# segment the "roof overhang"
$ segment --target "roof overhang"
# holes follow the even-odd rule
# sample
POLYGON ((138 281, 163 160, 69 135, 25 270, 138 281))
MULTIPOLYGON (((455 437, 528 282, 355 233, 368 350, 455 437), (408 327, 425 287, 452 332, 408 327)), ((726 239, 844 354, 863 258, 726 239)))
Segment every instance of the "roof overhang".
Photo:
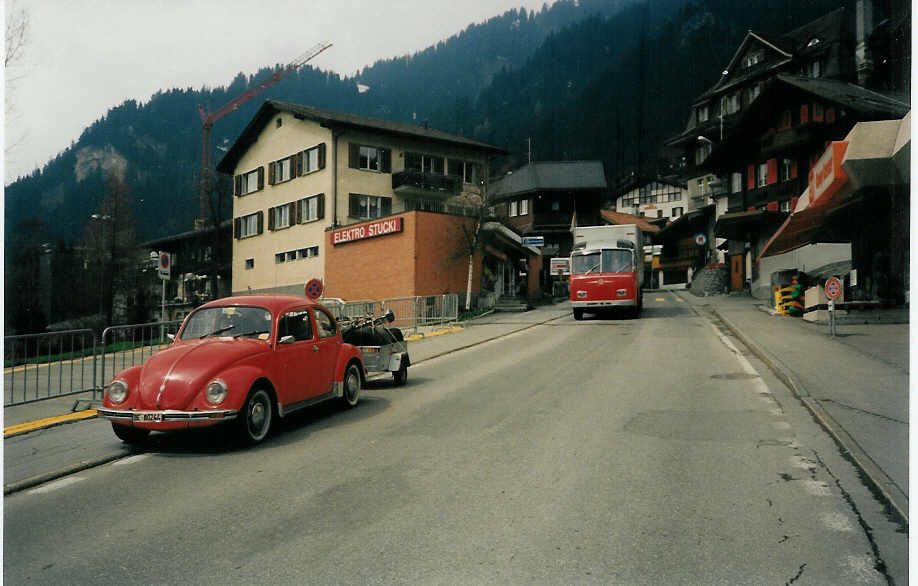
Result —
POLYGON ((766 210, 753 210, 755 211, 732 212, 725 213, 716 220, 714 231, 716 237, 744 241, 748 240, 748 234, 764 224, 774 224, 787 217, 788 213, 766 210))

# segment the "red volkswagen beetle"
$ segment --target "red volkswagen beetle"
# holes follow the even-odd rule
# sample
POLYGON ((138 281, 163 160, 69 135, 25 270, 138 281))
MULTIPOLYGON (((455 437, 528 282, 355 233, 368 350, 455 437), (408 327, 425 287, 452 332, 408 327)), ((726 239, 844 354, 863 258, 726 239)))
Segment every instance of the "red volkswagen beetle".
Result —
POLYGON ((359 349, 342 341, 341 332, 332 314, 320 304, 305 297, 290 295, 249 295, 224 298, 203 305, 187 316, 173 343, 152 356, 142 365, 129 368, 117 374, 105 390, 100 416, 111 420, 114 433, 126 443, 141 443, 152 430, 165 431, 214 425, 229 422, 236 427, 243 440, 252 444, 262 441, 268 434, 276 418, 329 399, 338 399, 351 408, 356 405, 366 375, 359 349))

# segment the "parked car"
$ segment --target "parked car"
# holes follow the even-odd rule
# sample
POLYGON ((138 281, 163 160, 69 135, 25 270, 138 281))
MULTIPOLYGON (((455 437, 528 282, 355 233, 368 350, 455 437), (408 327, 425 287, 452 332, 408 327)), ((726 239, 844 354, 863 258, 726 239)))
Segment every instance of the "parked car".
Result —
POLYGON ((170 346, 152 355, 143 365, 128 368, 117 374, 106 388, 99 414, 111 421, 114 433, 126 443, 140 443, 153 431, 166 431, 223 424, 234 425, 244 442, 255 444, 265 439, 276 419, 326 400, 338 399, 350 408, 357 404, 366 373, 360 349, 343 341, 340 329, 330 311, 311 299, 292 295, 248 295, 224 298, 203 305, 187 316, 170 346))

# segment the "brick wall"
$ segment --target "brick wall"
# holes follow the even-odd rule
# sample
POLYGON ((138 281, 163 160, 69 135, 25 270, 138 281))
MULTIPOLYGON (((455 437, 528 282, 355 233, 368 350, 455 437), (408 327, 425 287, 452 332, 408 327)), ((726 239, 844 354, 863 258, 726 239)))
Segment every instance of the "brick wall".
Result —
MULTIPOLYGON (((466 293, 468 270, 468 262, 466 238, 463 232, 463 225, 469 232, 474 229, 475 219, 423 212, 413 212, 417 215, 415 243, 418 254, 416 265, 415 288, 415 295, 438 295, 448 293, 466 293)), ((472 291, 477 292, 480 286, 481 264, 481 255, 477 252, 474 264, 473 273, 472 291)))

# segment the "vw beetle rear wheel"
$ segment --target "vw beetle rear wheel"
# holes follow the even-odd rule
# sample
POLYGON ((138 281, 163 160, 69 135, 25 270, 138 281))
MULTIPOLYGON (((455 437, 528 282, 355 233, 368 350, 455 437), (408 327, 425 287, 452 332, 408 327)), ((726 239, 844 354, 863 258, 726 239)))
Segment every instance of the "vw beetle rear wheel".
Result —
POLYGON ((251 392, 239 414, 240 428, 242 438, 246 443, 254 445, 264 440, 269 433, 273 419, 273 402, 269 393, 264 389, 257 389, 251 392))
POLYGON ((359 396, 362 382, 360 370, 357 365, 352 363, 346 368, 343 384, 343 389, 342 402, 348 407, 352 407, 356 406, 359 400, 359 396))
POLYGON ((135 445, 143 442, 149 435, 150 431, 147 429, 135 427, 127 425, 118 424, 113 422, 112 425, 113 431, 117 437, 127 444, 135 445))

